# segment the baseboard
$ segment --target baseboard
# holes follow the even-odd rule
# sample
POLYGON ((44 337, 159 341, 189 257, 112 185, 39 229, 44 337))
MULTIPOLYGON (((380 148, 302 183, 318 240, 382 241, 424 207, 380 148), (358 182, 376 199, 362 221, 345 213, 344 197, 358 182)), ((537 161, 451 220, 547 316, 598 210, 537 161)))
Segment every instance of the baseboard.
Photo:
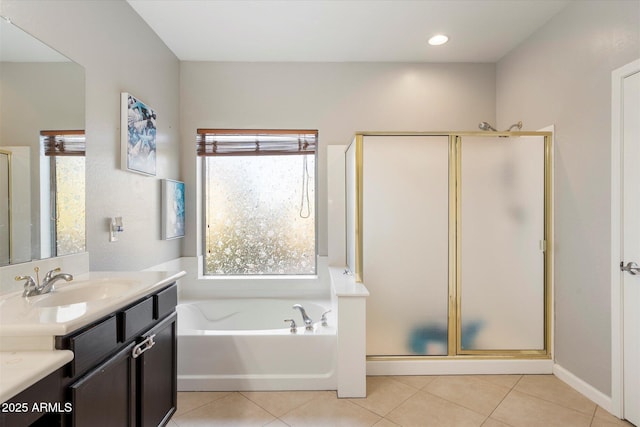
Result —
POLYGON ((222 375, 177 375, 177 391, 297 391, 320 390, 337 390, 337 379, 335 373, 331 375, 222 375))
POLYGON ((610 413, 614 413, 613 408, 612 398, 606 395, 558 364, 554 364, 553 369, 553 374, 568 385, 610 413))
POLYGON ((548 359, 534 360, 506 360, 502 359, 484 360, 457 360, 436 359, 434 360, 415 360, 381 361, 371 360, 367 362, 367 375, 377 376, 386 375, 457 375, 492 374, 551 374, 553 370, 553 361, 548 359))

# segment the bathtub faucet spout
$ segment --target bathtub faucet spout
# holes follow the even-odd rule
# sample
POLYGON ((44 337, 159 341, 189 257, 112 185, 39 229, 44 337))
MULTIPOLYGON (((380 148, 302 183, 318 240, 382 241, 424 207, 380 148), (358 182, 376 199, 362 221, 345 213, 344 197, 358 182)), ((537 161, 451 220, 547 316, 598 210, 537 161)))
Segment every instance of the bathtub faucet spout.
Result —
POLYGON ((306 330, 312 330, 313 328, 313 323, 312 319, 308 316, 303 306, 299 304, 296 304, 291 307, 294 309, 299 309, 305 325, 306 330))

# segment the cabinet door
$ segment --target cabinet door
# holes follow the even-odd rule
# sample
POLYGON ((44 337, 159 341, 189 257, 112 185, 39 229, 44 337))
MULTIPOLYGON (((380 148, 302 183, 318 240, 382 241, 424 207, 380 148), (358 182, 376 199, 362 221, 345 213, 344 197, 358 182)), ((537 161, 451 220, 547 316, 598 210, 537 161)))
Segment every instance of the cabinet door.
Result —
POLYGON ((174 313, 148 332, 142 339, 153 335, 154 344, 138 357, 139 381, 139 416, 138 420, 140 426, 157 426, 166 424, 169 418, 176 411, 177 383, 176 357, 177 353, 176 340, 176 314, 174 313))
POLYGON ((77 427, 124 426, 132 426, 135 422, 135 365, 131 353, 133 345, 129 345, 115 355, 103 364, 99 366, 70 386, 73 411, 71 415, 72 425, 77 427))

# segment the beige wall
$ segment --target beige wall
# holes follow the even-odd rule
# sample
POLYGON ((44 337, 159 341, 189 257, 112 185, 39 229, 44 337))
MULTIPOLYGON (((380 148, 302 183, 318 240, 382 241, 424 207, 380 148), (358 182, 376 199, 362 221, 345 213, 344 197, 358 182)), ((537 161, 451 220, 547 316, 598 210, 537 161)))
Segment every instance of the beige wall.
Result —
POLYGON ((87 192, 87 233, 92 269, 139 269, 181 256, 180 241, 159 241, 159 180, 119 170, 120 91, 129 91, 158 110, 158 178, 181 178, 187 183, 188 227, 182 255, 197 255, 197 180, 194 144, 196 127, 316 128, 320 130, 319 246, 321 255, 327 252, 326 187, 326 145, 347 143, 356 130, 472 130, 480 120, 495 121, 497 116, 499 129, 523 119, 526 130, 556 124, 555 210, 556 230, 555 253, 556 357, 559 364, 608 395, 611 391, 609 271, 609 208, 610 71, 640 56, 638 1, 576 1, 495 66, 491 64, 247 63, 179 63, 175 57, 124 1, 54 1, 2 0, 0 13, 86 68, 87 192), (124 217, 125 229, 118 243, 109 243, 105 219, 116 214, 124 217))
MULTIPOLYGON (((23 218, 31 230, 31 242, 13 241, 17 247, 30 249, 23 252, 23 257, 14 257, 18 262, 22 262, 40 258, 42 252, 50 253, 49 248, 41 248, 41 201, 40 180, 50 178, 40 176, 40 146, 39 135, 41 130, 58 130, 83 129, 85 112, 84 71, 80 66, 71 62, 41 63, 8 63, 1 64, 0 86, 0 146, 26 146, 30 148, 29 172, 30 176, 30 187, 24 190, 30 194, 30 218, 23 218)), ((45 232, 44 241, 49 240, 45 232)), ((49 192, 48 186, 44 191, 49 192)))
POLYGON ((610 280, 611 268, 616 268, 610 261, 610 207, 611 71, 640 57, 640 1, 575 1, 497 64, 497 113, 499 128, 522 119, 526 129, 537 129, 555 123, 555 266, 555 356, 557 363, 605 394, 611 396, 611 341, 610 280))
POLYGON ((17 25, 83 66, 86 72, 87 202, 87 248, 90 253, 92 270, 136 270, 148 267, 180 256, 181 240, 160 241, 160 178, 180 179, 179 144, 179 61, 125 1, 61 1, 1 0, 0 14, 9 18, 17 25), (120 167, 120 92, 131 92, 158 112, 158 175, 154 178, 122 171, 120 167), (114 244, 108 241, 107 217, 123 216, 125 230, 114 244))
MULTIPOLYGON (((195 140, 197 128, 295 128, 319 130, 319 151, 318 182, 319 254, 327 255, 327 225, 326 146, 330 144, 348 144, 356 131, 402 131, 475 130, 481 120, 493 121, 495 117, 495 64, 338 63, 236 63, 182 62, 180 78, 182 159, 183 175, 189 190, 199 185, 196 169, 195 140)), ((184 256, 195 256, 201 243, 197 236, 196 214, 200 212, 199 208, 188 212, 184 256)), ((196 206, 197 200, 195 192, 187 192, 187 206, 196 206)))

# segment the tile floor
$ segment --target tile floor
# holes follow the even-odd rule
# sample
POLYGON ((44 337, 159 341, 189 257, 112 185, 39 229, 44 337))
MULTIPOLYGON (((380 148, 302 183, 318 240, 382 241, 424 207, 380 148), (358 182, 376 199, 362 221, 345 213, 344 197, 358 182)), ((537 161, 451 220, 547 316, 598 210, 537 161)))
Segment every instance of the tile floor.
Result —
POLYGON ((179 392, 177 412, 169 423, 168 427, 225 426, 267 426, 271 427, 302 426, 326 427, 335 426, 354 427, 365 426, 388 427, 394 426, 445 427, 449 426, 520 427, 584 426, 599 427, 632 425, 616 418, 552 375, 474 375, 470 376, 403 376, 367 377, 367 399, 337 399, 335 391, 261 392, 179 392))

